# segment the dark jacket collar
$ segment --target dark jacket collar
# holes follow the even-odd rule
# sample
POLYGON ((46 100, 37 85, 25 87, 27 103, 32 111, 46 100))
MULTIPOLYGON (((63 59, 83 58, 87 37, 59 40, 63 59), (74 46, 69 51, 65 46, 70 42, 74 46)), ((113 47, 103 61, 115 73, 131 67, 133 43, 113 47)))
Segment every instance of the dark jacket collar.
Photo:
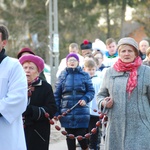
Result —
POLYGON ((73 69, 74 68, 66 68, 66 71, 70 73, 74 73, 79 72, 82 70, 80 66, 77 66, 77 67, 73 69))
POLYGON ((32 82, 32 86, 41 86, 42 85, 42 81, 39 77, 38 80, 36 80, 33 84, 32 82))
POLYGON ((146 54, 143 54, 139 49, 139 55, 143 61, 146 57, 146 54))

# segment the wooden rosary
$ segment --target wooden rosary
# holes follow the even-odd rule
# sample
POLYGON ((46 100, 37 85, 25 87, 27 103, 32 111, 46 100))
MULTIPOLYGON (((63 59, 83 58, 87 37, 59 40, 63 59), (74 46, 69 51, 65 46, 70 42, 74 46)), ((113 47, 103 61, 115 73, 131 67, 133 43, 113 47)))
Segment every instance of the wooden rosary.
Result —
MULTIPOLYGON (((49 114, 47 112, 43 112, 45 113, 45 117, 50 121, 48 122, 52 125, 55 125, 55 129, 59 131, 65 136, 69 137, 71 139, 77 139, 79 140, 88 139, 92 136, 91 135, 96 133, 97 132, 97 128, 100 127, 101 124, 104 124, 106 126, 107 121, 108 119, 106 114, 102 112, 98 112, 99 116, 99 121, 96 122, 95 128, 94 128, 88 133, 83 136, 78 135, 78 136, 75 137, 73 134, 68 134, 67 131, 63 131, 65 130, 61 131, 61 130, 61 127, 57 125, 56 126, 53 120, 54 118, 54 120, 58 120, 62 117, 64 117, 73 109, 79 104, 77 102, 73 107, 67 110, 66 112, 62 113, 62 115, 58 115, 57 118, 55 115, 53 119, 50 119, 49 114)), ((91 109, 95 112, 97 112, 97 110, 95 109, 91 109)))

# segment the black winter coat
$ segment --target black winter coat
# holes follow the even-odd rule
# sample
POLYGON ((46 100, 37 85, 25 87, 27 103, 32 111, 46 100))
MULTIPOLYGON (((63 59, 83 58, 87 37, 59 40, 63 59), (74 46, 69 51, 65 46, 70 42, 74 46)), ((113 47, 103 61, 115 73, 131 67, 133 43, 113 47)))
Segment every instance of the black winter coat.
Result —
MULTIPOLYGON (((74 69, 70 68, 67 68, 63 71, 59 77, 57 82, 56 83, 56 90, 54 93, 55 98, 57 107, 58 109, 58 114, 61 114, 71 108, 80 100, 85 100, 86 103, 90 102, 93 98, 95 93, 89 74, 83 71, 82 70, 80 67, 78 67, 74 69)), ((89 107, 86 105, 87 106, 83 106, 77 105, 74 109, 65 116, 61 118, 60 119, 61 125, 66 128, 87 128, 89 123, 90 117, 89 107)))
POLYGON ((55 114, 57 109, 54 97, 52 88, 50 84, 45 81, 43 81, 39 79, 39 80, 34 83, 33 82, 34 91, 32 91, 32 94, 30 98, 29 96, 29 104, 26 110, 23 114, 24 122, 24 127, 25 135, 27 146, 27 150, 48 150, 50 133, 50 124, 47 118, 45 117, 44 112, 50 113, 49 114, 52 119, 54 115, 55 114))

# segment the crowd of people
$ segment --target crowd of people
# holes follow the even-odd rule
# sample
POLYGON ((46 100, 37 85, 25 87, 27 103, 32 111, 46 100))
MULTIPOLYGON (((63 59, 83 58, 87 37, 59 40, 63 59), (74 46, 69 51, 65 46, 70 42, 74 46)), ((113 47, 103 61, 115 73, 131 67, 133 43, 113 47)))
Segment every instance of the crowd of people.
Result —
POLYGON ((93 47, 94 43, 88 40, 81 42, 80 46, 76 43, 70 43, 68 47, 69 51, 67 56, 61 60, 56 76, 57 80, 53 91, 52 87, 46 80, 43 73, 44 65, 44 61, 41 57, 36 55, 29 47, 24 47, 17 53, 17 61, 6 55, 5 50, 8 40, 9 34, 6 26, 0 25, 0 66, 1 70, 0 79, 0 130, 1 128, 0 141, 1 149, 8 150, 48 150, 50 141, 50 131, 51 127, 50 120, 53 119, 55 124, 59 119, 61 126, 65 129, 66 135, 66 143, 69 150, 75 150, 78 144, 82 150, 148 150, 150 146, 148 139, 150 138, 150 74, 150 49, 148 40, 143 40, 138 43, 131 37, 126 37, 122 38, 117 42, 112 38, 108 38, 105 43, 98 41, 103 45, 98 47, 93 47), (100 112, 103 112, 108 117, 106 126, 95 126, 100 119, 100 112), (100 149, 102 134, 104 139, 104 149, 100 149), (91 133, 88 138, 84 138, 87 133, 91 133), (105 133, 102 133, 102 127, 105 127, 105 133), (96 132, 92 131, 96 128, 96 132), (76 143, 77 138, 78 143, 76 143))

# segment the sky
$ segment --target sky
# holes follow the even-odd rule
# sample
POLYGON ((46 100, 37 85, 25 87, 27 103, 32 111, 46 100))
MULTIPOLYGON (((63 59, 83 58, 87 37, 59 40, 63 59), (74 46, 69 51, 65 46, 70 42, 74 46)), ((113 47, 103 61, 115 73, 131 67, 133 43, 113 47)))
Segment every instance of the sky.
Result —
POLYGON ((127 6, 125 16, 125 20, 128 21, 132 19, 132 13, 134 10, 134 8, 128 7, 127 6))

